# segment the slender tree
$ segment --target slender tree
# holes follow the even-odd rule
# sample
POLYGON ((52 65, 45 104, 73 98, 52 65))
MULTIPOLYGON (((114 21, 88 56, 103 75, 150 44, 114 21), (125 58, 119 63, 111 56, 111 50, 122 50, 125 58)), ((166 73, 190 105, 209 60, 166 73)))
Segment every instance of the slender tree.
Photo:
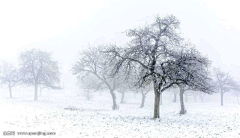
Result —
POLYGON ((204 102, 204 100, 203 100, 206 95, 206 93, 203 93, 199 92, 199 96, 201 100, 201 102, 204 102))
POLYGON ((118 75, 113 76, 111 71, 112 71, 113 64, 109 64, 110 59, 109 59, 108 55, 105 54, 100 51, 102 51, 102 47, 98 46, 100 47, 92 47, 79 53, 79 56, 77 60, 73 66, 72 70, 74 75, 78 76, 79 78, 88 77, 89 74, 91 74, 95 76, 99 81, 99 82, 104 84, 109 90, 110 93, 112 97, 113 104, 112 109, 114 110, 118 109, 118 106, 116 102, 116 97, 115 90, 119 87, 122 82, 120 78, 122 77, 118 75))
POLYGON ((240 94, 239 90, 237 93, 236 91, 236 95, 239 106, 240 105, 239 94, 240 96, 239 92, 240 94))
POLYGON ((19 75, 19 73, 17 69, 13 64, 3 61, 0 67, 0 82, 2 85, 6 85, 8 87, 9 91, 10 98, 12 98, 12 88, 17 85, 17 84, 20 80, 19 75))
POLYGON ((152 89, 150 88, 152 88, 150 84, 146 86, 140 88, 141 96, 142 94, 142 99, 140 108, 143 108, 145 105, 145 100, 147 95, 152 89))
POLYGON ((120 102, 121 104, 125 103, 125 94, 128 89, 128 85, 127 84, 121 85, 121 87, 116 90, 121 94, 121 98, 120 102))
MULTIPOLYGON (((183 76, 188 78, 183 78, 189 81, 189 83, 183 84, 185 83, 179 84, 178 84, 180 91, 180 103, 181 107, 180 114, 185 114, 186 112, 184 104, 184 96, 183 96, 185 91, 190 90, 195 91, 196 94, 198 94, 197 91, 199 91, 210 94, 214 92, 213 88, 214 87, 210 85, 211 83, 210 73, 208 70, 208 69, 210 66, 210 61, 206 60, 208 59, 202 60, 203 62, 199 62, 200 60, 189 60, 185 57, 196 57, 194 58, 199 59, 203 58, 199 52, 194 48, 191 48, 187 49, 181 50, 181 54, 186 55, 184 56, 186 61, 187 62, 191 62, 191 65, 193 66, 189 66, 189 64, 185 64, 187 65, 188 72, 191 72, 191 76, 184 75, 186 76, 183 76)), ((178 72, 181 74, 185 74, 183 73, 186 71, 182 70, 184 72, 178 72)))
POLYGON ((80 90, 81 90, 84 97, 86 97, 87 100, 91 100, 92 96, 92 94, 102 89, 104 89, 103 84, 104 83, 97 78, 97 77, 92 74, 88 74, 88 76, 86 77, 78 78, 78 82, 77 86, 78 85, 80 90))
POLYGON ((177 100, 177 93, 175 92, 173 92, 174 96, 173 97, 173 102, 176 102, 177 100))
POLYGON ((229 74, 222 71, 218 68, 214 68, 214 75, 216 80, 215 84, 217 88, 218 92, 220 92, 221 96, 221 106, 223 106, 224 95, 226 92, 230 92, 229 91, 238 89, 238 85, 237 84, 229 74))
POLYGON ((45 89, 51 90, 49 89, 57 90, 61 90, 65 87, 59 86, 49 85, 45 85, 39 84, 39 91, 40 91, 39 95, 41 98, 42 94, 42 91, 45 89))
POLYGON ((33 85, 35 90, 34 93, 34 100, 38 100, 38 86, 41 85, 42 87, 46 87, 54 89, 56 88, 60 88, 59 84, 60 82, 60 75, 58 63, 57 61, 53 60, 52 55, 51 53, 43 51, 36 49, 32 49, 21 53, 20 58, 20 73, 22 81, 27 85, 33 85))

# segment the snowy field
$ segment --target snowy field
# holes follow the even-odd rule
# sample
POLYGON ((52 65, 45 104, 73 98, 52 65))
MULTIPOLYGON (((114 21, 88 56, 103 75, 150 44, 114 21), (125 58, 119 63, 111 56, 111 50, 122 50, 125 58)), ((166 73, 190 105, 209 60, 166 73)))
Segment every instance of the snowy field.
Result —
MULTIPOLYGON (((26 132, 55 132, 56 135, 25 136, 15 135, 15 137, 66 137, 70 138, 95 137, 131 137, 170 138, 186 137, 193 138, 235 138, 240 137, 240 106, 234 101, 235 99, 228 98, 226 104, 221 108, 219 101, 201 103, 199 99, 196 103, 190 96, 188 102, 186 103, 187 114, 180 116, 179 114, 180 106, 178 100, 175 104, 171 100, 171 95, 164 94, 165 99, 161 108, 161 119, 157 120, 150 119, 153 115, 153 95, 148 93, 144 109, 140 107, 141 99, 141 95, 137 94, 135 98, 133 93, 127 93, 126 95, 125 104, 119 104, 120 109, 116 111, 111 111, 111 98, 109 93, 103 91, 102 95, 95 93, 90 101, 87 101, 85 97, 70 91, 44 91, 42 97, 39 97, 39 101, 33 101, 33 92, 13 91, 13 99, 8 98, 8 92, 1 90, 0 99, 1 118, 0 119, 0 128, 1 134, 5 131, 26 132)), ((120 96, 117 92, 118 104, 119 102, 120 96)), ((0 137, 12 137, 2 135, 0 137)))

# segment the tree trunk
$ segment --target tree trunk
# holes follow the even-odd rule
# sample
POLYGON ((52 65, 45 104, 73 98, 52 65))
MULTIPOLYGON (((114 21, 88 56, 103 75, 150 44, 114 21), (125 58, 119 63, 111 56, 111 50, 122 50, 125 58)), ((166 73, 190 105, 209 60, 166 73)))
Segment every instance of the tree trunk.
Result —
POLYGON ((162 93, 160 95, 160 105, 162 105, 163 104, 162 93))
POLYGON ((91 100, 90 91, 87 91, 86 94, 86 98, 89 102, 91 100))
POLYGON ((41 85, 39 86, 40 90, 40 95, 39 95, 41 98, 42 94, 42 86, 41 85))
POLYGON ((132 92, 134 93, 134 99, 136 99, 136 92, 132 92))
POLYGON ((238 95, 238 91, 237 94, 237 99, 239 105, 240 103, 238 95))
POLYGON ((159 92, 157 87, 155 83, 154 85, 154 92, 155 96, 154 107, 154 119, 159 118, 160 118, 160 92, 162 91, 159 92))
POLYGON ((184 89, 180 87, 180 103, 181 107, 180 114, 185 114, 186 112, 184 104, 183 93, 184 95, 184 89))
POLYGON ((238 105, 239 104, 240 104, 239 98, 237 94, 238 105))
POLYGON ((194 97, 196 103, 197 101, 197 99, 195 98, 197 98, 195 94, 194 97))
POLYGON ((189 95, 185 94, 185 102, 188 102, 188 96, 189 95))
POLYGON ((175 103, 177 100, 177 93, 174 93, 173 102, 175 103))
POLYGON ((116 96, 114 92, 112 91, 114 90, 110 90, 111 96, 112 96, 113 104, 112 108, 113 110, 117 110, 118 108, 117 104, 116 103, 116 96))
POLYGON ((38 84, 35 84, 34 88, 35 87, 34 100, 34 101, 38 100, 38 93, 37 95, 38 91, 38 84))
POLYGON ((142 100, 140 108, 143 108, 144 107, 146 95, 145 96, 143 92, 142 94, 142 100))
POLYGON ((200 95, 201 101, 203 104, 203 96, 200 95))
POLYGON ((223 95, 224 95, 223 91, 221 91, 221 106, 223 106, 223 95))
POLYGON ((9 90, 10 98, 12 98, 12 90, 11 86, 9 86, 9 90))
POLYGON ((121 99, 120 103, 124 103, 125 91, 123 92, 121 92, 121 99))

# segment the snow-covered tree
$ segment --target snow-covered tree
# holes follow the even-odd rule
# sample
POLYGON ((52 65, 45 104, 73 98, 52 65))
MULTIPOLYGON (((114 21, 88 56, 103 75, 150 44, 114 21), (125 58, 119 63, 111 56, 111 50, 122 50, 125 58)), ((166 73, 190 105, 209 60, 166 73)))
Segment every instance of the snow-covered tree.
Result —
POLYGON ((177 100, 177 92, 175 90, 173 93, 173 102, 176 102, 177 100))
POLYGON ((64 89, 64 86, 59 86, 61 85, 57 86, 50 85, 46 86, 48 85, 43 85, 39 84, 39 92, 40 90, 39 94, 40 98, 42 95, 42 91, 45 89, 50 90, 54 89, 52 90, 60 90, 64 89))
MULTIPOLYGON (((184 92, 188 90, 196 91, 200 92, 199 91, 210 94, 214 92, 213 86, 211 84, 210 72, 209 73, 208 69, 210 66, 210 61, 206 58, 202 57, 200 53, 193 47, 188 47, 190 48, 186 48, 179 50, 182 52, 180 52, 182 56, 179 58, 185 62, 184 65, 190 74, 182 76, 182 79, 188 81, 188 83, 186 83, 178 84, 180 91, 180 103, 181 107, 180 114, 185 114, 186 112, 184 104, 184 92), (194 58, 193 57, 196 59, 188 59, 188 57, 194 58)), ((180 70, 182 71, 178 71, 178 73, 183 74, 185 74, 186 70, 180 70)), ((188 44, 187 46, 192 46, 188 44)))
POLYGON ((223 106, 223 101, 224 95, 225 93, 230 91, 233 90, 238 90, 239 88, 238 84, 233 79, 229 74, 230 73, 226 73, 222 71, 218 68, 214 68, 214 70, 213 70, 216 82, 215 81, 216 88, 221 95, 221 106, 223 106))
POLYGON ((45 87, 53 89, 57 89, 61 88, 59 85, 60 81, 60 77, 59 66, 57 61, 53 60, 52 55, 51 53, 43 51, 36 49, 33 49, 22 52, 20 56, 20 72, 21 78, 24 84, 29 85, 34 85, 35 90, 34 93, 34 100, 38 100, 38 86, 40 85, 43 87, 45 87))
POLYGON ((117 91, 121 94, 121 98, 120 102, 121 104, 125 103, 125 94, 129 89, 129 85, 126 83, 121 84, 121 87, 118 88, 117 91))
POLYGON ((200 93, 198 93, 202 103, 203 102, 205 101, 203 100, 206 95, 206 93, 198 92, 200 93))
POLYGON ((19 73, 16 67, 12 64, 8 62, 4 61, 3 61, 0 67, 0 84, 5 85, 7 86, 9 90, 10 98, 12 98, 12 89, 20 80, 19 81, 20 77, 19 79, 19 73))
POLYGON ((142 97, 141 104, 140 108, 143 108, 145 105, 145 100, 147 95, 152 89, 152 88, 151 84, 149 84, 147 85, 142 87, 138 90, 141 92, 142 97))
POLYGON ((141 67, 141 66, 138 65, 134 68, 132 68, 136 71, 132 71, 130 75, 129 73, 128 76, 130 79, 128 79, 128 84, 133 93, 135 94, 140 92, 142 97, 141 104, 140 108, 143 108, 145 104, 145 100, 147 95, 152 90, 152 85, 151 80, 146 81, 143 83, 139 82, 140 78, 142 78, 144 73, 141 67))
POLYGON ((141 66, 143 74, 141 78, 138 81, 143 84, 146 80, 150 80, 153 82, 155 98, 154 107, 154 118, 160 118, 160 95, 165 91, 170 88, 174 85, 180 84, 184 84, 189 85, 191 82, 191 78, 195 72, 188 69, 189 67, 194 66, 196 62, 205 64, 208 60, 203 57, 199 57, 198 55, 182 54, 181 50, 189 49, 183 44, 183 39, 180 35, 179 28, 180 21, 174 16, 167 16, 163 18, 157 16, 155 20, 152 24, 140 28, 128 30, 126 33, 131 39, 131 40, 126 47, 122 48, 117 47, 113 45, 106 48, 106 52, 112 57, 117 59, 118 61, 115 67, 115 72, 119 72, 119 69, 124 68, 125 72, 131 72, 132 68, 137 64, 141 66))
POLYGON ((240 105, 240 100, 239 99, 240 95, 240 91, 236 91, 235 94, 236 97, 239 105, 240 105))
MULTIPOLYGON (((109 64, 110 59, 109 59, 108 55, 105 54, 100 51, 102 51, 102 47, 100 46, 98 47, 92 47, 79 53, 78 58, 74 65, 72 69, 74 75, 78 76, 80 78, 84 77, 88 77, 88 74, 91 74, 95 76, 99 81, 99 83, 101 83, 105 85, 109 90, 110 93, 112 97, 113 104, 112 109, 114 110, 118 109, 118 106, 116 102, 116 96, 115 91, 120 85, 122 83, 120 75, 117 75, 113 76, 112 74, 112 70, 113 64, 109 64)), ((100 84, 95 84, 98 85, 100 84)))
POLYGON ((77 84, 79 88, 82 92, 83 96, 86 97, 87 100, 92 100, 90 99, 94 96, 92 94, 102 89, 103 89, 105 88, 101 86, 103 86, 103 82, 99 80, 96 76, 92 74, 88 74, 87 77, 78 78, 78 82, 77 84))

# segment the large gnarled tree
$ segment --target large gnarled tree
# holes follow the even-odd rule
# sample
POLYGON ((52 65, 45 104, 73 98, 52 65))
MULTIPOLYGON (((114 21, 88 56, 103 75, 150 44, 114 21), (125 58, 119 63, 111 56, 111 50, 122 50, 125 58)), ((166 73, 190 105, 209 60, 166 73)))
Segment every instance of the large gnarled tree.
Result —
POLYGON ((179 27, 180 21, 174 16, 167 16, 163 18, 157 16, 154 23, 141 28, 133 29, 127 31, 126 34, 132 39, 125 48, 119 48, 115 46, 109 46, 106 50, 107 53, 114 58, 116 58, 118 61, 115 67, 116 73, 121 68, 127 72, 131 72, 132 68, 137 64, 141 66, 143 74, 139 80, 143 85, 146 80, 151 80, 153 83, 154 92, 155 96, 154 109, 154 118, 160 118, 160 95, 165 91, 170 88, 174 85, 183 84, 189 85, 192 76, 195 73, 188 69, 190 65, 193 66, 197 61, 199 64, 207 62, 205 58, 196 55, 182 54, 181 50, 189 49, 185 45, 179 31, 179 27))

